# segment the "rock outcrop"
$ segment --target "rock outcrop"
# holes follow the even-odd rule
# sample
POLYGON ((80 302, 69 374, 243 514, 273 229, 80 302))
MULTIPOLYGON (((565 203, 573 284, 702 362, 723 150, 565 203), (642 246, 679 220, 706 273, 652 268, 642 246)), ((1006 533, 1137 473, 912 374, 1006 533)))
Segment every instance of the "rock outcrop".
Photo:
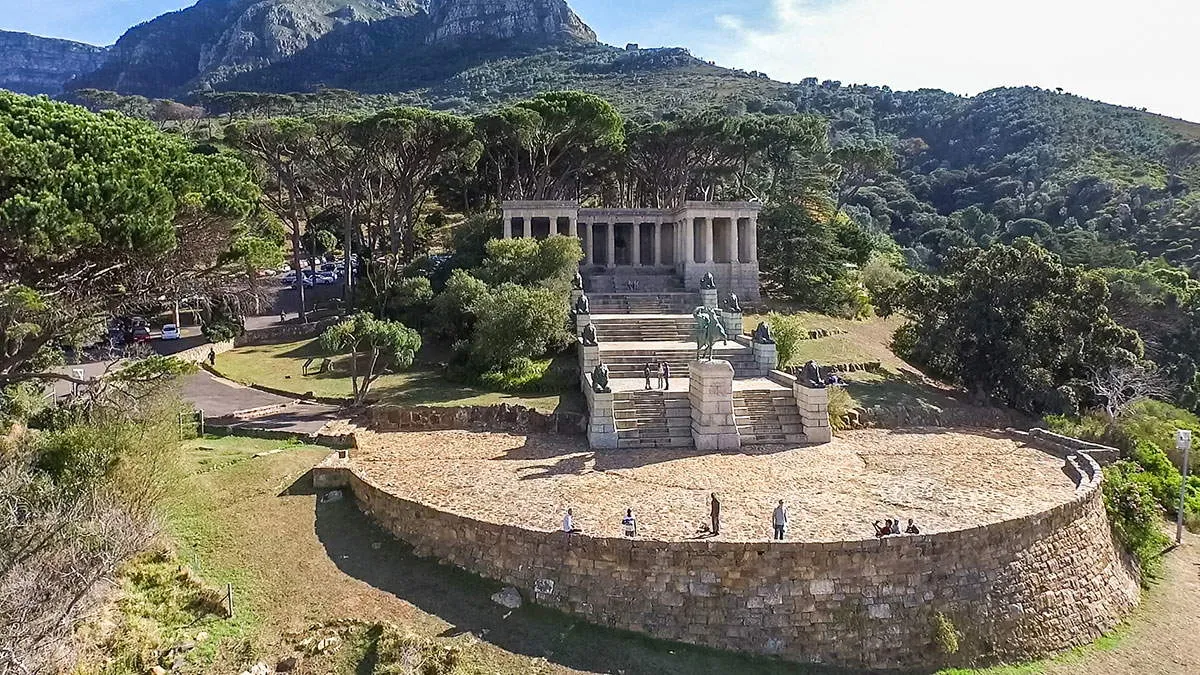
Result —
POLYGON ((428 11, 431 23, 428 41, 432 44, 480 39, 507 40, 528 40, 539 44, 569 42, 596 42, 596 35, 563 0, 430 0, 428 11))
POLYGON ((97 69, 107 57, 108 49, 72 41, 40 37, 23 33, 0 31, 0 88, 26 94, 43 94, 56 95, 62 92, 69 81, 76 77, 97 69))
POLYGON ((523 50, 553 44, 596 42, 596 36, 563 0, 200 0, 195 6, 159 17, 130 30, 116 43, 106 65, 77 81, 76 87, 90 87, 155 97, 176 97, 192 91, 235 87, 268 90, 291 90, 342 81, 344 75, 356 69, 378 70, 382 66, 427 62, 440 45, 454 50, 471 41, 492 50, 509 45, 523 50))

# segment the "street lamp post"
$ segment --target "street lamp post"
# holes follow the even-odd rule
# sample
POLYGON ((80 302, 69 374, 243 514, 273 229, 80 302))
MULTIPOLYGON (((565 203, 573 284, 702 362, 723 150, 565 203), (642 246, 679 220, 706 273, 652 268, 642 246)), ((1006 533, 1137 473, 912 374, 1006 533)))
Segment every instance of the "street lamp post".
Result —
POLYGON ((1190 430, 1176 430, 1176 441, 1177 449, 1183 453, 1183 464, 1179 503, 1177 513, 1177 528, 1176 543, 1181 544, 1184 525, 1184 517, 1189 476, 1190 462, 1190 448, 1192 439, 1190 430))

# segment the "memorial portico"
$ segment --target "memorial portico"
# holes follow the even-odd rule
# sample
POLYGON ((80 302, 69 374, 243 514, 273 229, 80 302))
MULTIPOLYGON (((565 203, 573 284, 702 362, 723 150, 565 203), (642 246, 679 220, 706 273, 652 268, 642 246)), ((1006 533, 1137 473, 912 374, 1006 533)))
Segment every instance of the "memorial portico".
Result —
POLYGON ((532 237, 543 238, 556 234, 580 238, 585 257, 580 269, 585 275, 621 272, 627 274, 675 272, 689 291, 699 289, 704 274, 712 273, 723 293, 731 291, 750 301, 759 299, 757 245, 757 223, 762 204, 747 202, 687 202, 677 209, 602 209, 582 208, 574 201, 513 201, 503 203, 504 238, 532 237))

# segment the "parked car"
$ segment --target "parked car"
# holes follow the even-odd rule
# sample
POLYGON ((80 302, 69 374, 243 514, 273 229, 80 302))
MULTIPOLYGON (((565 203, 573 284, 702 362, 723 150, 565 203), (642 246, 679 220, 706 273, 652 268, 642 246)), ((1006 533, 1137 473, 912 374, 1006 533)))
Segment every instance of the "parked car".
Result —
POLYGON ((289 271, 282 276, 280 280, 283 285, 292 285, 295 283, 297 275, 295 271, 289 271))
POLYGON ((315 281, 316 285, 332 285, 337 283, 337 276, 331 273, 321 273, 315 277, 315 281))
POLYGON ((162 327, 161 336, 161 340, 177 340, 181 338, 179 327, 174 324, 167 324, 162 327))
POLYGON ((131 333, 132 341, 135 343, 146 343, 152 340, 151 331, 147 325, 141 324, 133 327, 131 333))

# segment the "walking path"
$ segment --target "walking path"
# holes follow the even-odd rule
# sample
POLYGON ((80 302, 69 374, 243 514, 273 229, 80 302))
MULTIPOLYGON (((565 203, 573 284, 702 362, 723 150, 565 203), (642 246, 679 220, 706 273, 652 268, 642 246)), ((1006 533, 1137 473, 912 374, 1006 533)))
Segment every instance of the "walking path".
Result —
POLYGON ((237 412, 273 406, 285 406, 280 412, 255 418, 230 422, 229 427, 275 431, 312 435, 321 431, 327 424, 344 419, 339 408, 335 406, 298 402, 294 399, 257 390, 213 375, 204 370, 184 378, 182 396, 208 418, 231 418, 237 412))

